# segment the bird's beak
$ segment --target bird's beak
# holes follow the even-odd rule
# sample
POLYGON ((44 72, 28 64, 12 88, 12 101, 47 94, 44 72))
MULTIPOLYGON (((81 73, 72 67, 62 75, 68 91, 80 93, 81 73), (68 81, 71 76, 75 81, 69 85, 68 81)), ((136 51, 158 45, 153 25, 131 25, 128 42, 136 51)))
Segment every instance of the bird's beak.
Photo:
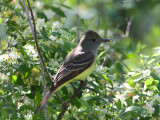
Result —
POLYGON ((108 39, 102 39, 99 41, 104 42, 108 42, 112 40, 108 39))

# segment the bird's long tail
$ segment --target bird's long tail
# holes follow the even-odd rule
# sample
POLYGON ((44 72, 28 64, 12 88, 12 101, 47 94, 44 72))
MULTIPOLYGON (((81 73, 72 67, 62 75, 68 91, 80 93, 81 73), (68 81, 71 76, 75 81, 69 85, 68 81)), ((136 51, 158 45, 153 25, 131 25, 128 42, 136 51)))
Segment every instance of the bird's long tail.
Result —
POLYGON ((35 116, 41 108, 46 102, 48 99, 52 94, 52 93, 56 92, 57 89, 55 87, 51 87, 47 94, 45 95, 40 104, 36 109, 34 113, 35 116))
POLYGON ((73 79, 71 78, 73 78, 82 72, 84 72, 82 71, 86 69, 86 66, 84 69, 80 69, 78 72, 78 70, 70 73, 70 74, 67 75, 63 77, 58 81, 54 80, 57 82, 51 84, 53 84, 53 85, 50 89, 48 93, 45 95, 40 104, 37 108, 34 113, 34 115, 36 115, 40 109, 46 102, 48 99, 52 94, 53 93, 54 93, 61 88, 72 81, 73 79))

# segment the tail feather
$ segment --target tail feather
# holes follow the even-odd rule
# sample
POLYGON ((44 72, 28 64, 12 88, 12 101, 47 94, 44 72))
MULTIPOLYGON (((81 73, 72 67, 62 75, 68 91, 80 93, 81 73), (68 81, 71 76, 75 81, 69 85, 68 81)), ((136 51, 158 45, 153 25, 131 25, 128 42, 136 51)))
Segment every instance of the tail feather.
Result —
POLYGON ((40 104, 36 109, 34 113, 35 116, 41 108, 46 102, 48 99, 52 94, 52 93, 56 91, 56 88, 55 87, 51 87, 48 93, 45 95, 40 104))

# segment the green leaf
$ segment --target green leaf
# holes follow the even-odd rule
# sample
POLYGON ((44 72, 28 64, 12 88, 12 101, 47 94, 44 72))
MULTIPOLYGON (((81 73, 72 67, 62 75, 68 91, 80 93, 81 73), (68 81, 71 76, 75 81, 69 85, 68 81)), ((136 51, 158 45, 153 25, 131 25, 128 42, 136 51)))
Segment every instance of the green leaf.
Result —
POLYGON ((105 52, 106 51, 102 51, 97 57, 97 61, 99 61, 99 59, 105 52))
POLYGON ((121 110, 121 100, 120 99, 116 102, 115 103, 116 107, 120 110, 121 110))
POLYGON ((150 75, 153 77, 154 80, 159 80, 160 82, 160 78, 156 73, 152 72, 151 73, 150 75))
POLYGON ((102 79, 102 78, 107 82, 113 87, 113 84, 111 80, 104 74, 98 72, 94 72, 94 74, 95 74, 102 79))
POLYGON ((104 74, 102 74, 103 78, 112 86, 113 89, 113 84, 111 80, 104 74))
POLYGON ((51 49, 48 45, 44 44, 42 46, 43 51, 46 53, 50 52, 51 49))
POLYGON ((135 83, 132 78, 130 78, 126 80, 129 86, 133 87, 134 88, 135 87, 135 83))
POLYGON ((18 74, 18 78, 17 79, 16 84, 23 85, 23 81, 21 77, 22 77, 21 74, 18 74))
POLYGON ((81 107, 81 103, 79 102, 77 98, 74 98, 71 103, 73 105, 77 107, 78 108, 80 108, 81 107))
POLYGON ((96 92, 96 93, 100 93, 98 86, 92 82, 89 81, 88 84, 92 86, 96 92))
POLYGON ((19 110, 20 111, 29 110, 33 111, 35 109, 30 105, 22 105, 19 110))
POLYGON ((125 100, 128 106, 132 106, 133 104, 133 102, 131 98, 130 97, 125 100))
POLYGON ((5 108, 6 107, 2 108, 2 116, 5 120, 6 118, 6 114, 7 116, 5 108))
POLYGON ((87 20, 83 19, 80 19, 80 21, 85 27, 89 27, 88 26, 87 20))
POLYGON ((157 86, 157 88, 160 92, 160 80, 157 86))
POLYGON ((12 83, 15 84, 17 80, 17 76, 16 75, 12 75, 12 83))
POLYGON ((52 32, 53 37, 54 36, 57 36, 59 39, 61 37, 61 33, 56 32, 52 32))
POLYGON ((54 6, 50 7, 54 12, 60 16, 65 17, 66 17, 66 16, 62 10, 56 7, 52 7, 54 6))
POLYGON ((106 100, 105 100, 102 98, 98 96, 94 96, 96 97, 93 97, 93 101, 94 99, 97 103, 98 104, 102 103, 103 102, 105 104, 107 104, 106 100))
POLYGON ((62 90, 65 95, 68 95, 68 91, 65 85, 61 90, 62 90))
POLYGON ((121 62, 118 62, 116 65, 116 67, 120 73, 125 73, 125 72, 123 68, 123 66, 121 62))
POLYGON ((0 18, 0 25, 2 21, 3 20, 1 16, 0 18))
POLYGON ((92 96, 87 102, 89 105, 89 106, 93 106, 94 100, 92 96))
POLYGON ((145 94, 134 94, 137 95, 141 97, 151 97, 149 95, 145 94))
POLYGON ((62 29, 67 32, 71 34, 72 35, 76 36, 76 32, 73 32, 71 31, 67 28, 63 27, 62 29))
POLYGON ((47 41, 49 38, 48 37, 48 33, 46 32, 44 27, 43 26, 41 31, 40 29, 40 33, 43 40, 47 41))
POLYGON ((29 69, 26 68, 28 68, 25 62, 22 61, 20 65, 19 64, 19 69, 18 70, 22 73, 23 73, 29 69))
POLYGON ((152 85, 153 81, 153 79, 147 79, 145 82, 146 86, 152 85))
POLYGON ((159 114, 160 110, 159 112, 160 106, 157 104, 152 106, 154 106, 154 112, 153 116, 155 116, 155 117, 159 114))
POLYGON ((64 44, 63 48, 65 52, 69 52, 71 50, 72 46, 72 44, 68 42, 65 41, 64 44))
POLYGON ((72 8, 71 7, 66 5, 62 3, 57 3, 59 2, 55 3, 63 7, 71 10, 72 8))
POLYGON ((37 12, 37 17, 43 19, 44 18, 47 23, 48 19, 44 13, 42 12, 37 12))
POLYGON ((39 91, 40 90, 37 90, 35 96, 35 106, 38 106, 40 104, 41 100, 41 95, 39 91))
POLYGON ((123 113, 122 111, 120 116, 124 116, 123 117, 130 115, 136 114, 142 116, 147 114, 147 110, 144 108, 135 106, 131 106, 127 108, 126 108, 123 113))

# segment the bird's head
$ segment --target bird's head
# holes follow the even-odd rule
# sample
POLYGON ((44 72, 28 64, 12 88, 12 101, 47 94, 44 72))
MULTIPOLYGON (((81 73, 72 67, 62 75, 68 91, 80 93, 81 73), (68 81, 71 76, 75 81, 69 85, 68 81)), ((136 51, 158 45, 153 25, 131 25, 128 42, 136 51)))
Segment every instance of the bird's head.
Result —
POLYGON ((103 42, 107 42, 112 40, 108 39, 105 39, 101 38, 99 34, 93 31, 89 30, 86 32, 85 32, 81 39, 79 43, 84 49, 97 49, 97 47, 103 42))

